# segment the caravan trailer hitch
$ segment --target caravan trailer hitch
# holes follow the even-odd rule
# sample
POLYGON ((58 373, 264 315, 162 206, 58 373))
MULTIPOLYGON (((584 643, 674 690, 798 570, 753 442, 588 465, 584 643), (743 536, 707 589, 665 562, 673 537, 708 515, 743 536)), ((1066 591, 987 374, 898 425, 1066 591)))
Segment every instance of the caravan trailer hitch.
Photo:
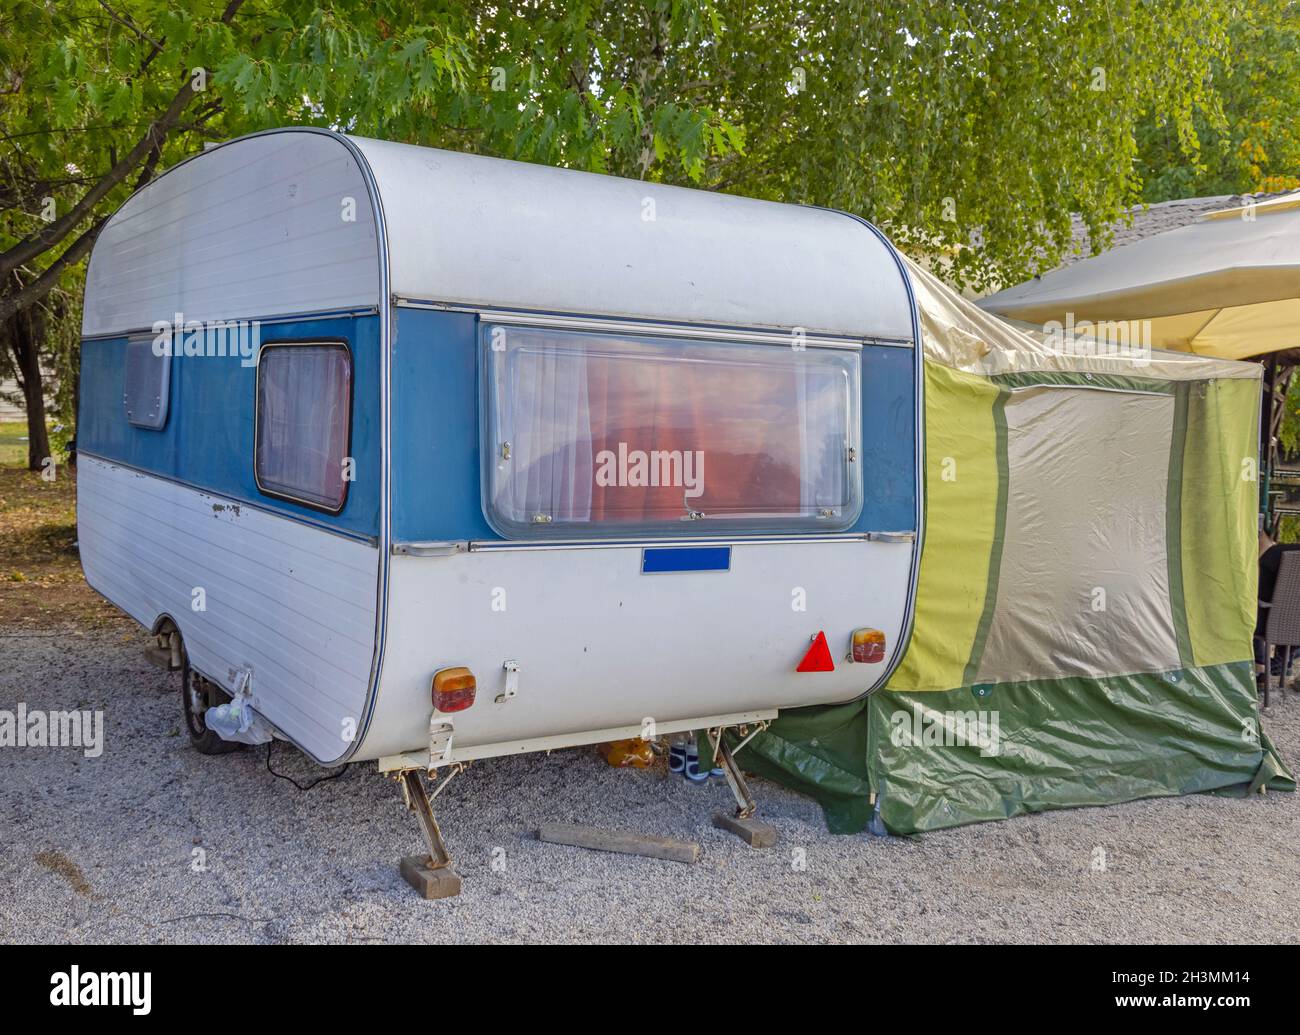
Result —
POLYGON ((427 791, 419 769, 404 769, 395 776, 402 788, 405 804, 416 816, 429 849, 428 856, 406 856, 401 859, 400 868, 403 877, 426 899, 457 896, 461 889, 461 879, 452 868, 452 860, 433 812, 431 801, 463 767, 458 766, 452 770, 432 794, 427 791))

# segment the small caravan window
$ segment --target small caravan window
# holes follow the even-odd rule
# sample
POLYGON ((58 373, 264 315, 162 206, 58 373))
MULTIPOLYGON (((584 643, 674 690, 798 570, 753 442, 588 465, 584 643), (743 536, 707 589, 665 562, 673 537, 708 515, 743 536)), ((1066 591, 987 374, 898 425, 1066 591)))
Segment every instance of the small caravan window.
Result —
POLYGON ((712 535, 739 532, 838 531, 852 526, 861 510, 859 447, 860 352, 856 348, 812 347, 634 336, 485 324, 482 339, 485 377, 484 506, 490 521, 503 534, 513 538, 642 535, 712 535))
POLYGON ((344 467, 348 449, 351 407, 352 375, 350 351, 341 343, 277 343, 264 346, 258 360, 255 465, 258 488, 264 493, 336 513, 341 510, 348 490, 344 467))
POLYGON ((126 346, 124 369, 124 405, 128 422, 134 426, 159 431, 166 423, 169 399, 170 371, 170 349, 161 355, 155 354, 153 336, 141 336, 129 339, 126 346))

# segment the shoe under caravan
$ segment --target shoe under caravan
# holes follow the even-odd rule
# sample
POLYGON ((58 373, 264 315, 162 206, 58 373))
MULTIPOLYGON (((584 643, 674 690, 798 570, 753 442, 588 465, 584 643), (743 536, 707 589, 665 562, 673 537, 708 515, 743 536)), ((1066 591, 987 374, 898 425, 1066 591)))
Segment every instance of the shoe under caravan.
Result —
POLYGON ((228 141, 180 164, 134 195, 107 223, 90 258, 85 295, 78 447, 78 535, 88 584, 160 637, 160 659, 185 673, 182 702, 195 744, 212 752, 229 746, 204 717, 228 700, 323 766, 372 759, 414 791, 420 775, 487 757, 658 733, 762 726, 783 709, 857 699, 885 682, 909 636, 922 526, 920 352, 911 284, 892 245, 853 215, 302 129, 284 129, 228 141))

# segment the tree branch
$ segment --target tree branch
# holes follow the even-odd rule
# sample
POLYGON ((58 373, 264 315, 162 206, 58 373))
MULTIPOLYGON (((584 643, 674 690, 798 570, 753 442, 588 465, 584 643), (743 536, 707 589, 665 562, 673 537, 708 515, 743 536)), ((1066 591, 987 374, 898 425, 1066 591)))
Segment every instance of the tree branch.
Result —
MULTIPOLYGON (((132 149, 121 159, 62 217, 0 254, 0 278, 7 279, 10 273, 48 251, 66 237, 93 212, 96 206, 116 187, 154 150, 160 150, 167 136, 179 121, 182 114, 196 95, 192 78, 187 78, 162 115, 153 121, 132 149)), ((245 0, 230 0, 220 19, 228 24, 245 0)), ((86 238, 84 234, 77 244, 86 238)))
POLYGON ((104 0, 98 0, 99 4, 112 20, 122 25, 128 29, 144 42, 149 43, 155 52, 162 49, 163 44, 144 33, 129 17, 124 17, 112 10, 104 0))
POLYGON ((48 267, 36 278, 17 292, 0 297, 0 323, 7 321, 11 317, 44 297, 57 283, 64 269, 82 258, 89 250, 109 217, 104 215, 79 237, 48 267))

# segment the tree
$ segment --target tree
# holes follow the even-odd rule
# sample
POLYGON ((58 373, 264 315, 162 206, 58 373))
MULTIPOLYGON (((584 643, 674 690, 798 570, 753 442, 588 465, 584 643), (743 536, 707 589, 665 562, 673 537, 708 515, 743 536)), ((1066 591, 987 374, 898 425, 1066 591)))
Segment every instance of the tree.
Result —
POLYGON ((1210 73, 1222 103, 1222 113, 1200 112, 1193 121, 1199 145, 1189 160, 1171 125, 1157 114, 1140 125, 1138 173, 1143 181, 1143 201, 1153 202, 1185 197, 1288 190, 1300 187, 1300 125, 1294 115, 1300 107, 1300 4, 1293 0, 1259 0, 1239 8, 1229 28, 1229 44, 1224 54, 1212 62, 1210 73))
POLYGON ((1195 120, 1220 117, 1208 71, 1224 54, 1230 0, 1153 0, 1064 5, 1051 0, 973 0, 954 6, 923 0, 530 0, 511 3, 365 1, 197 0, 181 9, 163 0, 11 0, 0 26, 0 200, 0 324, 42 301, 57 284, 75 282, 100 226, 131 192, 207 141, 285 123, 332 126, 361 134, 844 209, 872 218, 906 247, 943 252, 949 277, 960 284, 1009 283, 1054 262, 1070 239, 1070 212, 1080 212, 1098 235, 1139 195, 1132 166, 1138 122, 1159 112, 1182 149, 1195 150, 1195 120))
MULTIPOLYGON (((42 320, 23 317, 61 283, 84 276, 81 266, 106 218, 136 189, 207 141, 286 123, 332 126, 389 138, 479 150, 592 169, 632 168, 644 152, 660 163, 677 160, 690 177, 698 168, 705 134, 716 148, 739 147, 739 133, 706 111, 670 104, 648 111, 634 79, 615 85, 610 71, 636 26, 647 53, 699 36, 705 4, 651 3, 605 19, 620 34, 617 42, 600 35, 599 4, 464 5, 456 2, 428 4, 418 11, 397 0, 329 3, 200 0, 181 9, 164 0, 19 0, 0 24, 0 144, 0 326, 8 343, 22 342, 42 320)), ((39 373, 24 346, 11 356, 40 395, 39 373)), ((28 407, 33 444, 45 437, 38 407, 28 407)), ((623 63, 635 75, 644 62, 634 55, 623 63)))
POLYGON ((721 110, 746 130, 746 155, 719 158, 717 185, 747 193, 844 208, 874 220, 905 248, 946 254, 946 277, 959 286, 982 287, 1019 280, 1055 264, 1071 240, 1071 213, 1079 213, 1097 236, 1137 198, 1138 184, 1132 174, 1136 124, 1150 112, 1162 112, 1187 148, 1194 147, 1193 117, 1217 106, 1206 71, 1224 46, 1227 5, 1216 0, 1099 4, 998 0, 943 4, 896 0, 866 3, 726 4, 728 30, 719 49, 719 73, 705 76, 737 106, 721 110))

